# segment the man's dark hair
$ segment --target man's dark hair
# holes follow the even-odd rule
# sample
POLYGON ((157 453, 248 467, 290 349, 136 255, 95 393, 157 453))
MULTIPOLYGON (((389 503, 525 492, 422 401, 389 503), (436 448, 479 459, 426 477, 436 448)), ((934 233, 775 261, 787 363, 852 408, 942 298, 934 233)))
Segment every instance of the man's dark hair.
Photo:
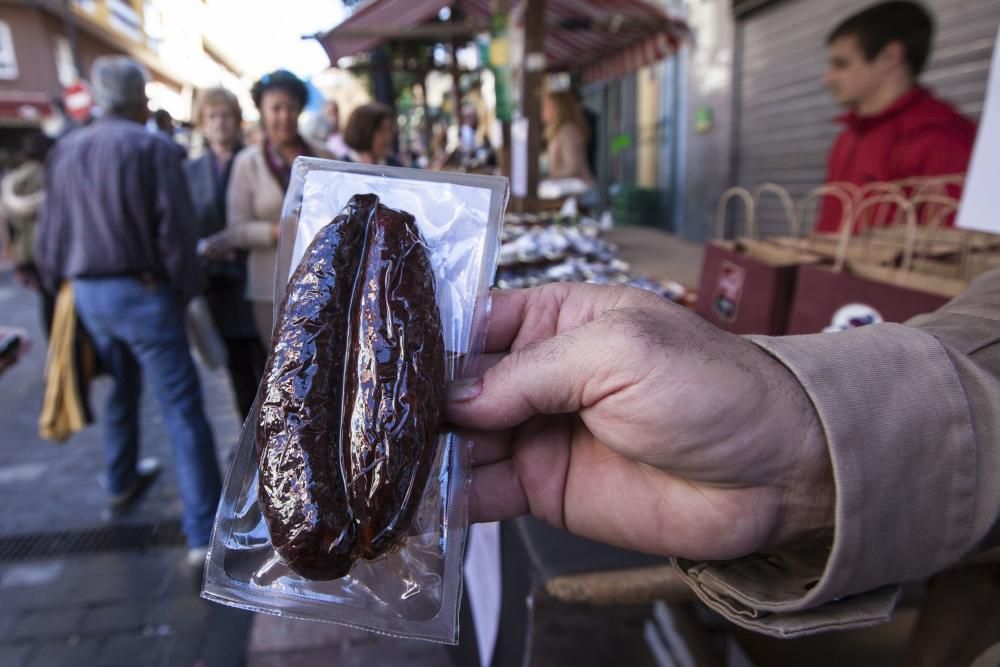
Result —
POLYGON ((393 111, 391 107, 380 103, 369 103, 355 109, 351 115, 345 128, 343 136, 344 141, 348 146, 356 151, 371 151, 374 136, 384 121, 393 117, 393 111))
POLYGON ((934 28, 934 22, 929 12, 918 3, 905 1, 891 1, 877 4, 850 17, 837 26, 828 36, 827 45, 842 37, 852 36, 856 37, 867 60, 872 62, 891 42, 899 41, 905 49, 905 59, 914 78, 922 72, 929 56, 934 28))
POLYGON ((157 109, 153 115, 155 124, 160 131, 170 133, 174 131, 173 119, 170 113, 164 109, 157 109))
POLYGON ((279 69, 265 75, 252 86, 251 97, 259 110, 263 96, 268 90, 281 90, 285 92, 298 102, 300 109, 304 108, 308 102, 309 92, 307 87, 300 78, 288 70, 279 69))

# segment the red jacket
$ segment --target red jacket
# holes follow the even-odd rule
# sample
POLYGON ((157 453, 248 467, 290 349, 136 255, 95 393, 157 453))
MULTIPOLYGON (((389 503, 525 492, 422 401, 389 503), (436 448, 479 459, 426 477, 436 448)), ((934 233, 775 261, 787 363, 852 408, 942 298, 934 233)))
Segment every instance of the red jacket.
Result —
MULTIPOLYGON (((936 98, 923 87, 915 87, 878 115, 863 117, 851 112, 838 118, 846 127, 834 143, 828 162, 827 182, 846 181, 860 186, 872 182, 890 181, 919 176, 945 175, 965 172, 970 159, 976 133, 976 125, 961 115, 949 104, 936 98)), ((816 231, 833 232, 838 230, 841 217, 840 202, 827 196, 816 231)), ((958 197, 961 192, 956 188, 948 194, 958 197)))

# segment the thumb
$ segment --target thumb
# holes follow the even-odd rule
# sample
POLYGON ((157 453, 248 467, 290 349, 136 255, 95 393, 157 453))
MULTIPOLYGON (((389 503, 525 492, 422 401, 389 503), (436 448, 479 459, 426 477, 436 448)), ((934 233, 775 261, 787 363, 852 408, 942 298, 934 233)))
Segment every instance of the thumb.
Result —
POLYGON ((482 430, 510 429, 537 414, 556 414, 574 412, 587 405, 589 383, 594 376, 601 376, 600 369, 608 358, 605 345, 601 344, 591 323, 566 333, 542 340, 510 353, 486 371, 481 377, 458 380, 449 386, 447 412, 450 422, 463 427, 482 430))

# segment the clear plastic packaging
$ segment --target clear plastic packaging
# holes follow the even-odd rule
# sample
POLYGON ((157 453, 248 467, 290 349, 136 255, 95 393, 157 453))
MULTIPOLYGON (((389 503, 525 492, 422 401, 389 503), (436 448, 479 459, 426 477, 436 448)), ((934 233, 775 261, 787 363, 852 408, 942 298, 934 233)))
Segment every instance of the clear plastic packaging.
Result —
MULTIPOLYGON (((206 567, 203 596, 214 601, 259 612, 338 623, 395 636, 456 643, 467 520, 468 463, 466 442, 443 429, 426 456, 431 466, 420 499, 405 518, 402 542, 376 556, 370 548, 355 551, 346 576, 316 581, 315 569, 300 566, 305 561, 282 559, 271 540, 276 515, 291 516, 268 504, 282 488, 301 491, 301 485, 268 485, 275 466, 258 468, 258 457, 268 450, 257 441, 273 431, 275 395, 265 376, 254 407, 243 428, 219 508, 206 567), (261 478, 268 512, 266 521, 258 498, 261 478), (298 575, 286 562, 314 577, 298 575)), ((398 225, 398 211, 412 215, 416 233, 408 233, 406 253, 423 251, 416 273, 394 274, 397 288, 365 291, 375 273, 356 270, 364 276, 353 289, 365 299, 388 293, 382 313, 397 322, 403 304, 431 297, 411 284, 420 271, 433 273, 434 294, 444 351, 443 381, 451 381, 476 362, 484 341, 490 289, 497 266, 501 222, 509 191, 503 178, 384 167, 304 158, 297 159, 283 207, 275 280, 275 334, 269 367, 280 354, 308 354, 317 337, 303 333, 318 323, 303 323, 286 315, 283 329, 280 303, 289 289, 289 305, 317 296, 316 280, 335 282, 319 263, 326 249, 335 254, 339 241, 377 204, 395 210, 386 225, 398 225), (293 340, 282 342, 282 331, 293 340)), ((362 328, 361 321, 372 321, 353 310, 323 309, 327 333, 362 328)), ((345 484, 348 467, 365 462, 339 459, 339 478, 349 498, 352 484, 363 474, 374 485, 368 465, 345 484)), ((359 354, 358 336, 348 336, 339 346, 347 357, 359 354)), ((329 429, 330 452, 342 451, 344 437, 333 425, 329 429)), ((329 368, 329 360, 313 364, 309 375, 297 368, 297 382, 329 368)), ((340 533, 341 538, 359 540, 367 531, 352 524, 340 533)), ((328 263, 357 261, 358 252, 344 250, 328 263)), ((285 541, 288 534, 274 533, 283 555, 295 554, 285 541)), ((407 319, 418 332, 428 318, 407 319)), ((355 504, 342 508, 356 524, 355 504)), ((419 435, 390 445, 397 448, 420 439, 419 435)), ((353 400, 348 380, 339 394, 353 400)), ((299 438, 299 423, 286 427, 299 438)), ((406 419, 419 421, 405 404, 406 419)), ((311 471, 297 478, 311 482, 311 471)), ((430 392, 421 388, 415 400, 430 392)), ((365 241, 367 253, 375 241, 365 241)))

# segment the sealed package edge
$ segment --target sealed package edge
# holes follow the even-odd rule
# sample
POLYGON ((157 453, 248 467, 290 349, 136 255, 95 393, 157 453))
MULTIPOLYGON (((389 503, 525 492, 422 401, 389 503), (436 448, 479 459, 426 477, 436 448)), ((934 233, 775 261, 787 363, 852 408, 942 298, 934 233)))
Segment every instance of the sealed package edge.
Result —
POLYGON ((467 445, 443 426, 444 387, 477 361, 484 342, 489 291, 498 262, 500 226, 508 195, 506 179, 298 158, 284 202, 275 279, 276 308, 271 349, 255 405, 243 428, 218 512, 205 573, 204 598, 254 611, 344 624, 390 635, 456 643, 467 523, 467 445))

